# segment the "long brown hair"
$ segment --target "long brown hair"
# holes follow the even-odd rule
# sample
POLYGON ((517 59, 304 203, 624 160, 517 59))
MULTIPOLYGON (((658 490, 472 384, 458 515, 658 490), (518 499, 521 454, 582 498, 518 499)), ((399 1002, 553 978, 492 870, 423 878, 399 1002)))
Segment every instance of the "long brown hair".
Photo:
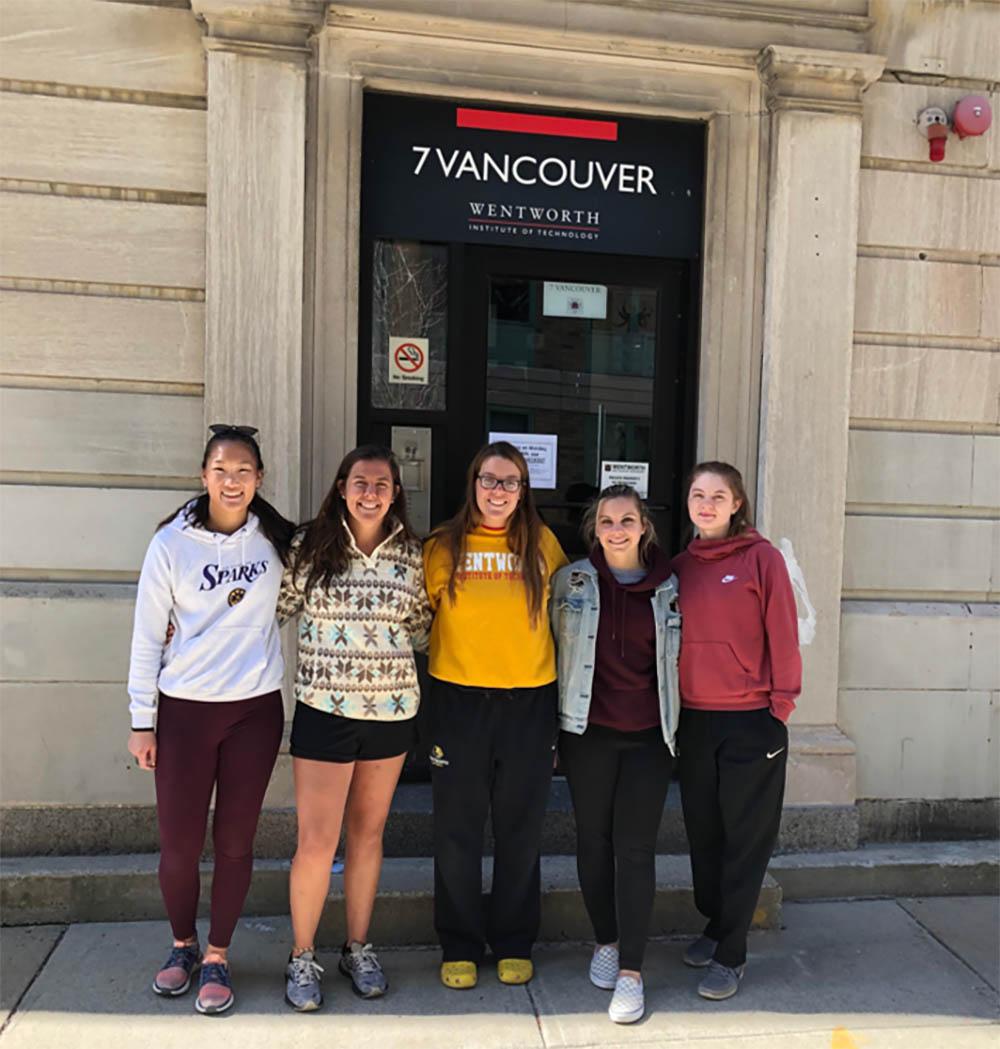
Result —
POLYGON ((383 462, 388 465, 394 486, 394 499, 392 507, 383 522, 387 535, 398 522, 404 541, 417 541, 408 517, 405 492, 402 486, 397 459, 391 450, 383 446, 371 444, 358 447, 347 454, 340 463, 334 480, 315 518, 303 526, 302 539, 294 554, 294 570, 297 576, 302 569, 308 569, 304 590, 306 594, 316 585, 327 587, 346 572, 351 557, 347 502, 340 491, 341 484, 346 482, 354 465, 360 462, 383 462))
POLYGON ((657 543, 657 534, 646 504, 635 488, 627 484, 614 484, 603 489, 591 502, 588 506, 581 524, 581 536, 592 550, 598 543, 596 532, 596 525, 601 503, 607 500, 619 498, 629 498, 634 502, 644 529, 639 543, 638 554, 640 562, 643 566, 648 566, 650 549, 657 543))
MULTIPOLYGON (((291 541, 295 531, 295 525, 259 494, 255 493, 247 509, 257 515, 260 531, 275 549, 283 565, 287 565, 291 541)), ((211 454, 217 445, 226 442, 241 443, 252 453, 258 471, 264 471, 264 466, 260 446, 253 435, 235 427, 232 427, 213 434, 206 444, 202 459, 202 471, 206 468, 211 454)), ((202 529, 208 529, 209 511, 209 495, 206 491, 178 508, 157 524, 157 531, 168 524, 183 512, 188 522, 202 529)))
POLYGON ((543 524, 534 503, 527 463, 520 451, 505 440, 484 445, 476 454, 468 468, 465 499, 462 507, 452 518, 435 528, 430 537, 444 548, 451 560, 447 591, 451 602, 456 600, 457 578, 465 560, 468 534, 480 524, 482 517, 477 505, 476 490, 477 481, 484 462, 491 457, 500 457, 512 463, 519 471, 521 482, 520 499, 508 523, 506 532, 508 549, 519 557, 532 626, 536 625, 543 608, 546 583, 540 546, 543 524))
POLYGON ((753 527, 752 514, 743 479, 739 470, 731 464, 719 461, 706 461, 698 464, 689 473, 685 488, 685 503, 696 479, 702 474, 712 473, 722 477, 735 499, 740 502, 740 506, 730 519, 727 537, 734 537, 739 535, 753 527))

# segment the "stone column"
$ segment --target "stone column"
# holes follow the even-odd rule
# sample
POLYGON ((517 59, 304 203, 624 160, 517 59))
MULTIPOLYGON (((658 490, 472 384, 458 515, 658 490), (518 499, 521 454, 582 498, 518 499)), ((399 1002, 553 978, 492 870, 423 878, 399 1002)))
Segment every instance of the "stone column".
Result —
POLYGON ((757 515, 762 530, 776 545, 787 540, 801 568, 816 617, 815 637, 803 647, 804 688, 793 723, 788 802, 850 805, 855 801, 854 746, 837 727, 839 639, 859 191, 862 93, 882 73, 883 57, 771 45, 760 53, 758 64, 770 113, 770 153, 767 218, 757 515))
POLYGON ((322 22, 326 4, 317 0, 193 0, 192 7, 206 25, 208 101, 207 136, 207 234, 205 404, 206 422, 248 423, 259 427, 267 472, 264 491, 280 510, 297 520, 301 515, 303 372, 303 286, 305 181, 306 78, 311 35, 322 22))

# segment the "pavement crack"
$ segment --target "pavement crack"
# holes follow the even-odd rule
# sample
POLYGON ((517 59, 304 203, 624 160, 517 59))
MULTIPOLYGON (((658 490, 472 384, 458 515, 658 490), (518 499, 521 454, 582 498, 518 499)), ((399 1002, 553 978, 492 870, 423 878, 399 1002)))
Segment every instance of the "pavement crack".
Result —
POLYGON ((978 978, 978 980, 996 992, 998 989, 989 977, 980 972, 912 912, 909 911, 898 899, 894 901, 906 915, 914 921, 921 929, 978 978))
POLYGON ((65 925, 61 930, 49 949, 41 960, 36 970, 11 1008, 6 1018, 0 1027, 0 1036, 2 1036, 16 1015, 23 1001, 44 969, 48 962, 68 931, 69 925, 65 925))
POLYGON ((548 1049, 548 1043, 545 1037, 542 1022, 541 1012, 533 994, 530 984, 525 984, 525 988, 535 1019, 541 1045, 544 1049, 548 1049))

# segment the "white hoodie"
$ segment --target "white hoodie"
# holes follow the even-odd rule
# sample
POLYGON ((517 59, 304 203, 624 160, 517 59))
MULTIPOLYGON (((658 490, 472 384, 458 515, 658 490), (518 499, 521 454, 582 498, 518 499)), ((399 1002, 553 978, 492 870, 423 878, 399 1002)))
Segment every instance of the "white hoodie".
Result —
POLYGON ((185 508, 154 535, 146 554, 138 585, 128 682, 132 728, 153 728, 159 691, 177 698, 218 702, 242 700, 280 689, 284 670, 275 610, 282 577, 282 562, 269 540, 258 530, 258 518, 251 512, 245 525, 233 534, 213 533, 190 523, 185 508), (169 622, 175 629, 169 644, 164 640, 169 622))

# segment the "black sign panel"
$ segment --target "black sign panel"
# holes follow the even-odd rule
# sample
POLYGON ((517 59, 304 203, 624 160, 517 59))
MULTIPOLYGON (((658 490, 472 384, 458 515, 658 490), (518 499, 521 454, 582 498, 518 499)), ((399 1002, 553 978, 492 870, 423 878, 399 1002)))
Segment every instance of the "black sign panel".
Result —
POLYGON ((704 173, 704 125, 688 122, 631 119, 495 107, 370 93, 365 95, 362 199, 370 234, 379 237, 492 244, 675 258, 696 258, 700 252, 704 173))

